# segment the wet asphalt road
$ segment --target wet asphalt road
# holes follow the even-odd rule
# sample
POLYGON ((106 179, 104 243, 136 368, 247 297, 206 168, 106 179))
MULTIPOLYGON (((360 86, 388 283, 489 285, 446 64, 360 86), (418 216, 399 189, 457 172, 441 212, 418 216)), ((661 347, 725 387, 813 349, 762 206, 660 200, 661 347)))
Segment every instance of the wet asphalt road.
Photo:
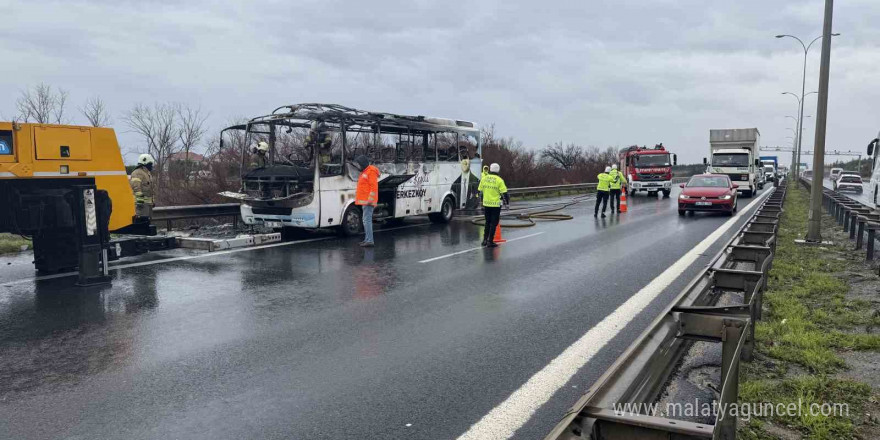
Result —
MULTIPOLYGON (((594 220, 590 202, 565 209, 576 219, 504 231, 505 239, 521 238, 494 249, 467 250, 479 245, 481 229, 462 220, 448 225, 419 224, 421 219, 377 234, 375 249, 359 249, 357 238, 343 239, 322 235, 280 246, 215 255, 179 251, 145 256, 143 264, 114 269, 112 288, 76 290, 70 277, 35 281, 28 256, 0 258, 0 439, 161 439, 322 438, 437 439, 457 437, 592 327, 728 219, 718 215, 677 216, 677 187, 671 199, 630 198, 630 213, 594 220), (420 261, 463 251, 467 252, 427 263, 420 261), (169 255, 183 258, 160 263, 169 255)), ((516 438, 541 438, 596 378, 715 253, 737 228, 733 228, 669 287, 518 431, 516 438)), ((752 199, 740 199, 741 208, 752 199)))

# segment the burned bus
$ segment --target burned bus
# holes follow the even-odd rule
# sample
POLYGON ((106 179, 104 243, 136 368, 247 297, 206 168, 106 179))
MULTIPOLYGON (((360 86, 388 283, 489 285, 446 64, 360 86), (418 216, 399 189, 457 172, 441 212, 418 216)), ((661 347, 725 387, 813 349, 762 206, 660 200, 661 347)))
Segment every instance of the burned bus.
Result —
POLYGON ((241 217, 246 224, 260 224, 274 228, 337 228, 344 236, 362 233, 361 210, 354 202, 359 171, 352 161, 360 155, 368 156, 380 171, 378 204, 373 216, 375 223, 426 214, 433 222, 449 222, 457 209, 476 208, 476 190, 482 169, 480 131, 475 123, 461 120, 364 111, 331 104, 298 104, 280 107, 271 113, 225 129, 221 133, 221 143, 233 141, 239 145, 241 157, 240 169, 241 185, 238 192, 225 192, 220 194, 241 202, 241 217))

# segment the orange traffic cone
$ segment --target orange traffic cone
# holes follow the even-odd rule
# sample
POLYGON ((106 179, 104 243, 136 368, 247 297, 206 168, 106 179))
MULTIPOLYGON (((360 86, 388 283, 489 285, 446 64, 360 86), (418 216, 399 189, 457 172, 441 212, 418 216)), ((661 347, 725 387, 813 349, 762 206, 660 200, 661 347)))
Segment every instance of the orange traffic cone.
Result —
POLYGON ((625 189, 621 194, 620 202, 619 207, 620 212, 624 213, 628 211, 627 204, 627 192, 625 189))
POLYGON ((493 240, 494 243, 503 243, 507 241, 507 240, 502 238, 501 225, 499 221, 499 223, 495 229, 495 234, 493 240))

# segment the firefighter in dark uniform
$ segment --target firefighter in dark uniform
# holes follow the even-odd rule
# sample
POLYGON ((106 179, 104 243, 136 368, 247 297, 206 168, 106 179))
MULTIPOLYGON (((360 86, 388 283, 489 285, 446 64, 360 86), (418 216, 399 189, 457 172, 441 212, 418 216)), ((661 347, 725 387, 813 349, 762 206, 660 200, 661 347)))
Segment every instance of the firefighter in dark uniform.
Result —
POLYGON ((154 160, 152 156, 148 154, 140 154, 137 167, 131 174, 129 182, 135 197, 135 213, 136 217, 149 219, 152 214, 152 210, 154 206, 154 192, 151 172, 154 164, 154 160))

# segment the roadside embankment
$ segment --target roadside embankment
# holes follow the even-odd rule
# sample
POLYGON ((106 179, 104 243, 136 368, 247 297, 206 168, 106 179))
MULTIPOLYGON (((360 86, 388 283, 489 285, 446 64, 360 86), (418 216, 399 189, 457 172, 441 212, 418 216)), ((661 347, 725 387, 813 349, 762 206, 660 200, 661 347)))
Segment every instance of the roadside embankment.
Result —
POLYGON ((21 237, 20 236, 6 233, 0 233, 0 254, 13 253, 20 252, 32 248, 32 245, 30 241, 21 237))

